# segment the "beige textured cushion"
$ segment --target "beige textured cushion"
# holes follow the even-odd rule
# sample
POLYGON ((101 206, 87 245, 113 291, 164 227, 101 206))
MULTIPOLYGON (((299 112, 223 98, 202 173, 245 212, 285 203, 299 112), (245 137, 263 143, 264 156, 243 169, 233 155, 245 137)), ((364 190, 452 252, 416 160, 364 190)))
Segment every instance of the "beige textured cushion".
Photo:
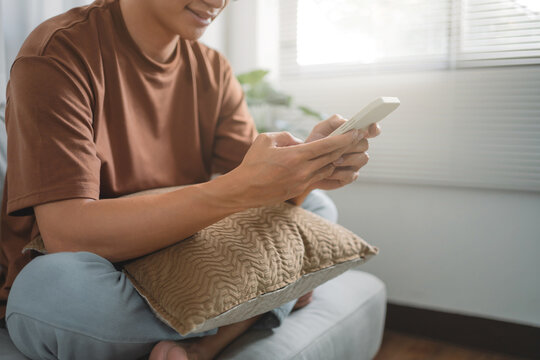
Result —
MULTIPOLYGON (((124 266, 124 271, 138 291, 162 320, 183 335, 194 332, 200 332, 240 321, 268 311, 280 305, 297 298, 319 285, 353 267, 359 265, 378 252, 377 248, 373 247, 351 232, 299 207, 283 203, 277 205, 251 209, 232 215, 171 246, 133 261, 124 266)), ((27 247, 39 250, 39 238, 27 247)), ((177 188, 168 188, 151 192, 166 192, 177 188)))

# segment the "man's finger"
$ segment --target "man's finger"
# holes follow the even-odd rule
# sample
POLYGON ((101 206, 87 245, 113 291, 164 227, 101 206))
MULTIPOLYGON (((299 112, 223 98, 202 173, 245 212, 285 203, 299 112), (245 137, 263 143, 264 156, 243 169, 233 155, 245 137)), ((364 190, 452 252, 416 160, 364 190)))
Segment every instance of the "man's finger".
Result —
POLYGON ((367 136, 365 137, 370 138, 372 138, 377 136, 380 135, 381 131, 380 127, 378 123, 374 123, 369 126, 367 136))
POLYGON ((336 136, 328 137, 311 142, 294 146, 302 157, 307 160, 311 160, 340 149, 345 149, 353 143, 358 140, 360 132, 356 131, 350 131, 350 132, 336 136))
POLYGON ((339 149, 334 151, 323 155, 309 161, 313 171, 315 171, 329 164, 335 164, 335 163, 339 158, 344 156, 344 153, 346 149, 341 148, 339 149))
POLYGON ((329 178, 333 173, 335 171, 335 167, 331 164, 329 164, 315 172, 312 177, 310 181, 310 185, 314 185, 313 184, 325 179, 329 178))
POLYGON ((341 116, 337 114, 336 114, 321 122, 318 126, 317 131, 323 134, 329 135, 331 133, 340 126, 347 121, 341 116))
POLYGON ((342 167, 350 167, 358 169, 362 167, 367 163, 369 159, 369 155, 365 152, 361 152, 357 153, 348 153, 343 155, 332 163, 337 167, 341 168, 342 167))
POLYGON ((359 142, 351 144, 351 145, 345 152, 345 154, 354 153, 359 153, 367 151, 369 149, 369 145, 368 140, 364 138, 359 141, 359 142))
POLYGON ((340 115, 333 115, 333 116, 325 120, 318 123, 313 129, 305 142, 310 142, 321 139, 326 137, 342 124, 346 122, 340 115))
POLYGON ((358 174, 358 169, 350 168, 336 168, 332 174, 332 175, 324 179, 327 180, 332 180, 341 182, 343 186, 344 185, 350 183, 356 179, 358 174))

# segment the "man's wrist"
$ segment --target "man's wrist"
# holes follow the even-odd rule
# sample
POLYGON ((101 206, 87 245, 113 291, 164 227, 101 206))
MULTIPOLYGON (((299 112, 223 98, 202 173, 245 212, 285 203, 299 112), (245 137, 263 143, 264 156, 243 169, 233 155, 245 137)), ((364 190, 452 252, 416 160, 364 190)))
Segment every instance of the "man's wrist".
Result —
POLYGON ((208 182, 199 185, 205 197, 214 207, 222 208, 227 212, 232 214, 256 206, 250 203, 245 197, 246 191, 245 186, 242 182, 238 180, 233 172, 231 172, 224 175, 222 175, 208 182))
POLYGON ((302 205, 302 204, 307 197, 311 191, 311 189, 308 189, 301 194, 286 201, 289 203, 298 206, 302 205))

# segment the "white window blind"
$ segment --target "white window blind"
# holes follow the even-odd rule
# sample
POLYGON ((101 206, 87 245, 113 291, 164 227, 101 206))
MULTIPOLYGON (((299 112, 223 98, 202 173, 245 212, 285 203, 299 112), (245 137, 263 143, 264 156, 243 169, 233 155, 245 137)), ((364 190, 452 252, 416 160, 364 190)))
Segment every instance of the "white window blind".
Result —
POLYGON ((461 41, 457 55, 458 67, 464 67, 511 65, 540 64, 540 0, 529 1, 519 0, 466 0, 463 4, 461 31, 461 41))
POLYGON ((293 75, 383 70, 418 70, 438 68, 458 68, 488 66, 540 64, 540 9, 537 9, 540 0, 280 0, 281 43, 280 50, 280 66, 282 75, 293 75))

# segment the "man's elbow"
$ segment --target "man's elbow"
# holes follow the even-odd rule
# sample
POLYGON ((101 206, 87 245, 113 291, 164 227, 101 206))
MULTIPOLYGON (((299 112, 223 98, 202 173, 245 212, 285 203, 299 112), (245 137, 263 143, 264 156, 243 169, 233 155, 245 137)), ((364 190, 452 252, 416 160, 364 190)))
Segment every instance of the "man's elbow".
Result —
POLYGON ((41 237, 42 241, 45 249, 48 254, 62 252, 70 252, 75 250, 72 247, 70 250, 69 242, 64 241, 60 240, 58 236, 54 236, 44 235, 42 232, 41 237))
POLYGON ((44 247, 48 253, 67 252, 84 251, 84 246, 82 240, 84 237, 84 230, 82 225, 79 220, 81 214, 80 209, 86 200, 82 199, 72 199, 48 203, 36 206, 34 208, 37 223, 43 243, 44 247))

